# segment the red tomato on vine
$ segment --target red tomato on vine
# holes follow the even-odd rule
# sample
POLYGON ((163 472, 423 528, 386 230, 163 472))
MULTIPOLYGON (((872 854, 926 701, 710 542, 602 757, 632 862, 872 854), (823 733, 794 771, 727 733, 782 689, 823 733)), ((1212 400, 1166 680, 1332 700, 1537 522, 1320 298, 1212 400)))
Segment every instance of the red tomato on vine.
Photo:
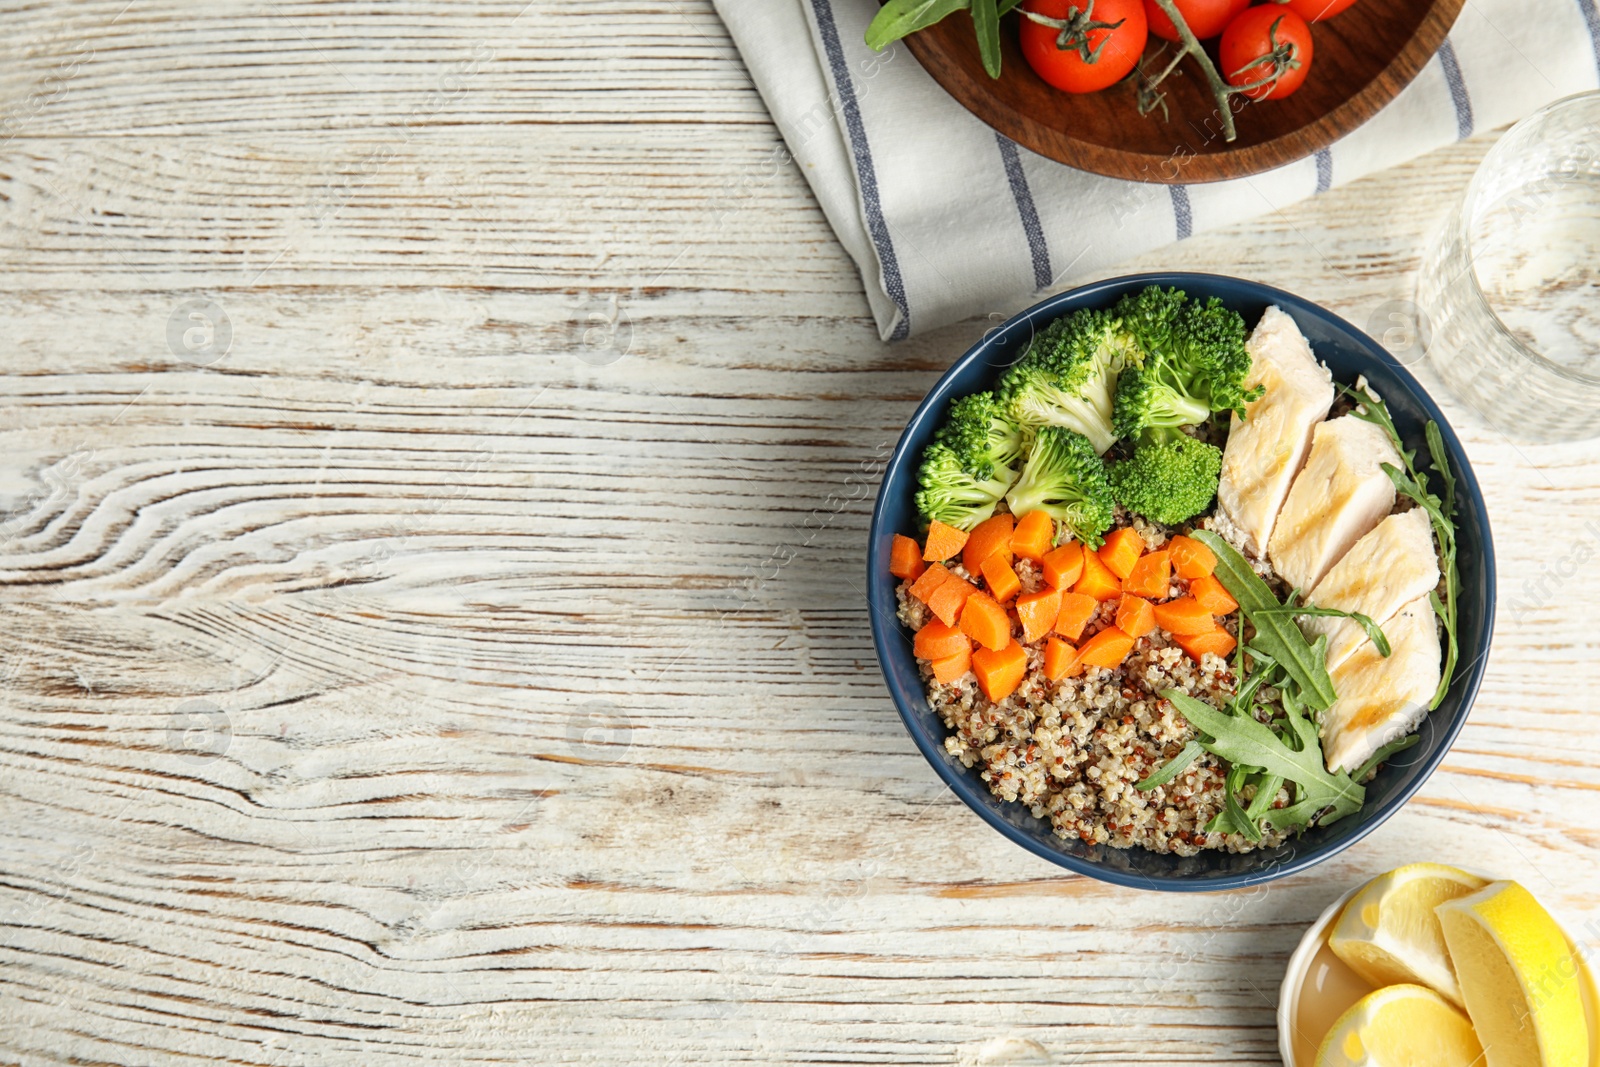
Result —
POLYGON ((1028 0, 1024 4, 1020 32, 1022 53, 1037 74, 1053 87, 1074 93, 1087 93, 1106 88, 1129 74, 1141 59, 1148 37, 1148 26, 1143 0, 1028 0), (1030 14, 1048 20, 1045 24, 1034 20, 1030 14))
POLYGON ((1292 94, 1303 84, 1310 70, 1313 54, 1311 29, 1303 18, 1283 5, 1268 3, 1242 11, 1224 30, 1219 47, 1219 71, 1227 82, 1234 86, 1256 85, 1243 93, 1252 100, 1281 99, 1292 94))
MULTIPOLYGON (((1233 18, 1250 5, 1250 0, 1174 0, 1174 5, 1197 38, 1203 40, 1219 35, 1233 18)), ((1149 32, 1167 41, 1179 41, 1179 34, 1175 25, 1155 0, 1144 0, 1149 32)), ((1314 3, 1337 3, 1341 0, 1309 0, 1314 3)))

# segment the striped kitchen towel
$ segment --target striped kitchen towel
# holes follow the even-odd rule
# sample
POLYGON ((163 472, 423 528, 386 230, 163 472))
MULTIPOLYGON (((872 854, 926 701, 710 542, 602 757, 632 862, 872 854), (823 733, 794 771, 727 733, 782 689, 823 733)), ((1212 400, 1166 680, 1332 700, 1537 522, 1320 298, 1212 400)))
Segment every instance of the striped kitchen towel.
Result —
POLYGON ((840 240, 861 271, 869 304, 885 340, 898 339, 964 318, 1015 307, 1019 299, 1197 232, 1244 221, 1474 133, 1510 123, 1552 100, 1600 86, 1600 0, 1468 0, 1448 40, 1415 81, 1365 126, 1315 156, 1254 177, 1214 183, 1165 186, 1100 177, 1040 157, 988 128, 942 91, 901 43, 878 55, 865 46, 862 35, 879 4, 874 0, 714 0, 761 95, 840 240))

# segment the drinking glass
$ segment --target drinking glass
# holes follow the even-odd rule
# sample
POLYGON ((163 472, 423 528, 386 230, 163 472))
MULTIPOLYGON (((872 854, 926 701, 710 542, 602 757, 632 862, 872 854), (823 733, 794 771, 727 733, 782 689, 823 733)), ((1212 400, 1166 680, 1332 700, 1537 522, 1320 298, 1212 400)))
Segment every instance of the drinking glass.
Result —
POLYGON ((1420 322, 1432 328, 1426 356, 1450 389, 1508 435, 1532 441, 1569 441, 1600 436, 1600 93, 1590 92, 1556 101, 1515 125, 1487 153, 1462 200, 1435 239, 1423 263, 1417 289, 1420 322))

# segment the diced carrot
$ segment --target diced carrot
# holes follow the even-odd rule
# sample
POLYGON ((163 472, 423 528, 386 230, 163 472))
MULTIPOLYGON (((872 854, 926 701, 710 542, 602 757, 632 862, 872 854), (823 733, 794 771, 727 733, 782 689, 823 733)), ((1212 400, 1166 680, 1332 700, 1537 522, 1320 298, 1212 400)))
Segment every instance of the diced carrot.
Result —
POLYGON ((1122 589, 1120 580, 1102 561, 1098 554, 1092 551, 1084 551, 1083 556, 1083 573, 1073 588, 1074 592, 1082 593, 1098 600, 1106 600, 1115 598, 1121 595, 1122 589))
POLYGON ((1023 642, 1028 643, 1036 642, 1051 631, 1059 615, 1062 594, 1051 588, 1019 596, 1016 603, 1016 612, 1024 631, 1023 642))
POLYGON ((1153 606, 1156 623, 1163 629, 1175 635, 1190 635, 1206 633, 1217 626, 1211 612, 1207 611, 1193 596, 1186 596, 1153 606))
POLYGON ((1008 601, 1021 589, 1021 582, 1007 559, 997 552, 991 555, 982 562, 981 571, 992 596, 1001 603, 1008 601))
POLYGON ((1119 580, 1127 577, 1145 550, 1143 538, 1138 532, 1130 527, 1125 527, 1113 531, 1107 535, 1104 543, 1098 551, 1099 558, 1119 580))
POLYGON ((1014 523, 1013 515, 1006 513, 1000 513, 979 523, 971 532, 962 550, 962 562, 968 573, 974 576, 978 575, 982 565, 991 555, 1003 553, 1004 561, 1009 564, 1011 560, 1011 540, 1014 523))
POLYGON ((892 575, 903 580, 915 581, 925 570, 925 564, 921 557, 921 551, 914 539, 898 534, 893 536, 889 570, 892 575))
POLYGON ((1015 556, 1038 562, 1050 551, 1055 537, 1054 520, 1045 511, 1037 510, 1024 515, 1018 522, 1011 539, 1011 549, 1015 556))
POLYGON ((1113 669, 1120 665, 1134 646, 1135 639, 1114 625, 1100 631, 1083 643, 1078 652, 1077 660, 1084 665, 1113 669))
POLYGON ((1170 555, 1173 567, 1178 575, 1187 580, 1192 580, 1210 575, 1214 569, 1217 561, 1214 553, 1202 543, 1194 539, 1181 535, 1176 535, 1165 546, 1170 555))
POLYGON ((1190 592, 1201 606, 1215 615, 1226 615, 1238 609, 1237 602, 1213 574, 1194 579, 1190 584, 1190 592))
POLYGON ((965 675, 972 667, 972 650, 969 643, 966 648, 955 655, 933 661, 930 665, 936 681, 942 683, 950 683, 965 675))
POLYGON ((1046 582, 1053 587, 1062 590, 1070 589, 1082 576, 1084 550, 1080 542, 1069 542, 1047 553, 1042 560, 1043 575, 1046 582))
POLYGON ((1001 650, 1012 641, 1012 630, 1010 618, 1004 609, 991 597, 982 593, 975 593, 968 597, 960 613, 961 631, 979 644, 991 650, 1001 650))
POLYGON ((1167 598, 1171 575, 1170 555, 1165 548, 1143 555, 1123 582, 1124 593, 1130 593, 1149 599, 1163 599, 1167 598))
POLYGON ((1136 596, 1125 593, 1120 601, 1115 620, 1116 626, 1131 637, 1137 638, 1145 635, 1155 628, 1155 617, 1153 605, 1148 601, 1136 596))
POLYGON ((1198 634, 1182 635, 1174 635, 1174 641, 1198 662, 1202 660, 1204 654, 1210 652, 1225 658, 1232 653, 1237 643, 1235 638, 1220 626, 1213 630, 1198 634))
POLYGON ((1074 677, 1082 672, 1082 665, 1077 658, 1077 652, 1073 645, 1056 637, 1050 637, 1046 643, 1043 669, 1046 677, 1052 681, 1059 681, 1065 678, 1074 677))
POLYGON ((947 658, 972 647, 968 636, 960 630, 935 619, 928 622, 916 633, 913 646, 914 654, 920 659, 933 660, 947 658))
POLYGON ((929 562, 941 562, 949 559, 962 550, 969 536, 966 532, 936 520, 930 523, 922 558, 929 562))
POLYGON ((907 589, 911 596, 927 605, 933 593, 952 576, 950 571, 940 563, 934 563, 907 589))
POLYGON ((933 593, 927 601, 927 606, 945 625, 955 626, 968 597, 977 592, 976 587, 958 576, 951 574, 933 593))
POLYGON ((1075 642, 1081 637, 1084 628, 1099 606, 1099 601, 1088 595, 1075 592, 1063 592, 1061 606, 1054 628, 1055 632, 1075 642))
POLYGON ((982 647, 972 653, 972 668, 977 677, 980 689, 991 702, 998 703, 1011 694, 1021 682, 1026 671, 1027 659, 1026 654, 1017 642, 1013 641, 997 651, 982 647))

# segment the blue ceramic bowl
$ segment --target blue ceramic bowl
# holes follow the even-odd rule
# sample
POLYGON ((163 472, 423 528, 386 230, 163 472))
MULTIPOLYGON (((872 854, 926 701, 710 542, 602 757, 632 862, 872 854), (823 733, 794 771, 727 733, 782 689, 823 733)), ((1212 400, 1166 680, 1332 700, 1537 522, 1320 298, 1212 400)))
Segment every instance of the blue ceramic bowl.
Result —
POLYGON ((1175 272, 1129 276, 1097 283, 1052 297, 1009 320, 961 357, 923 400, 901 437, 884 476, 871 523, 867 579, 874 640, 880 664, 903 721, 922 753, 958 797, 1003 836, 1041 857, 1077 873, 1124 886, 1169 891, 1206 891, 1252 886, 1298 873, 1354 844, 1394 814, 1435 770, 1463 725, 1483 676, 1494 620, 1495 572, 1491 535, 1481 491, 1458 438, 1413 376, 1377 343, 1349 323, 1306 300, 1263 284, 1221 276, 1175 272), (919 457, 941 423, 949 399, 990 388, 1004 368, 1020 356, 1035 331, 1076 308, 1107 308, 1123 295, 1150 285, 1177 286, 1193 297, 1218 297, 1253 325, 1267 306, 1275 304, 1291 315, 1337 381, 1350 384, 1364 374, 1387 403, 1406 444, 1425 463, 1424 425, 1436 420, 1458 480, 1458 564, 1461 582, 1458 611, 1460 663, 1446 698, 1422 725, 1422 742, 1399 755, 1369 783, 1363 810, 1333 825, 1303 834, 1278 847, 1238 855, 1211 851, 1187 857, 1064 840, 1021 805, 992 797, 976 770, 967 769, 943 750, 946 729, 929 707, 911 647, 911 633, 897 621, 896 580, 888 573, 892 534, 917 535, 919 523, 913 501, 919 457))

